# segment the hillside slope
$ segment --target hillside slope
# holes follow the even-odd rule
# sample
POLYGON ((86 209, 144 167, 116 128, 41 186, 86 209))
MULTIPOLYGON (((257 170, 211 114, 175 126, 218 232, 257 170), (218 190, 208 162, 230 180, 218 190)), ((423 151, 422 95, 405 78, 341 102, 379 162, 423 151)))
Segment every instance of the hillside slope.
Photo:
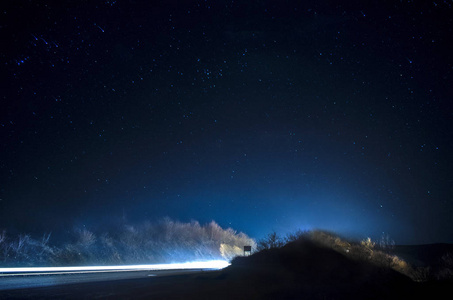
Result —
POLYGON ((264 250, 247 257, 236 257, 230 266, 220 271, 174 276, 90 283, 29 290, 13 291, 0 295, 0 299, 21 299, 25 298, 86 299, 100 298, 107 299, 251 299, 413 299, 421 297, 429 299, 443 299, 445 295, 451 295, 452 285, 447 282, 430 282, 421 284, 413 281, 408 277, 389 268, 378 266, 366 261, 352 259, 330 248, 319 244, 309 239, 299 239, 280 248, 264 250))
POLYGON ((441 258, 448 253, 453 254, 453 244, 438 243, 436 244, 410 245, 396 245, 393 250, 392 253, 400 257, 409 263, 414 264, 412 265, 423 267, 427 266, 436 267, 442 264, 441 258))
POLYGON ((397 299, 409 294, 416 288, 416 284, 409 278, 391 269, 379 267, 367 262, 352 260, 341 254, 329 248, 318 245, 306 239, 290 243, 279 249, 271 249, 259 252, 249 257, 239 257, 235 259, 230 267, 225 270, 223 276, 229 280, 232 285, 247 281, 247 285, 243 289, 253 295, 252 290, 256 291, 264 298, 273 298, 344 299, 397 299))

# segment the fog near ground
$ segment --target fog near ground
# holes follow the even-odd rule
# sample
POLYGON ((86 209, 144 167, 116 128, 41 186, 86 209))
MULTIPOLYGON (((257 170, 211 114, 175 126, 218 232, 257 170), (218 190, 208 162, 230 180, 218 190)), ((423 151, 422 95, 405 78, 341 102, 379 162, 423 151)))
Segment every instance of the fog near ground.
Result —
POLYGON ((5 231, 0 231, 0 264, 5 267, 48 266, 97 265, 170 263, 219 259, 230 260, 234 257, 243 253, 243 247, 247 245, 256 248, 256 242, 244 233, 236 231, 230 228, 222 228, 214 221, 203 225, 196 221, 186 222, 180 222, 167 218, 155 222, 144 222, 138 225, 124 224, 108 231, 94 230, 87 228, 76 228, 67 236, 67 240, 57 244, 53 242, 51 233, 46 233, 39 237, 23 234, 16 236, 11 236, 5 231))

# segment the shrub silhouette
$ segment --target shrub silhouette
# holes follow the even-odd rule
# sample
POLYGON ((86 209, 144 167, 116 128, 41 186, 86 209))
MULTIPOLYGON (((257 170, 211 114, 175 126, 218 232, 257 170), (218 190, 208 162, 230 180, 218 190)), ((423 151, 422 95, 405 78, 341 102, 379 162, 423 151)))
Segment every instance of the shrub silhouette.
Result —
POLYGON ((286 235, 284 241, 285 239, 285 243, 287 243, 299 240, 305 237, 308 233, 307 231, 297 230, 295 232, 291 232, 286 235))
POLYGON ((264 238, 258 241, 256 250, 260 251, 268 249, 279 248, 285 245, 285 241, 275 232, 271 232, 264 238))

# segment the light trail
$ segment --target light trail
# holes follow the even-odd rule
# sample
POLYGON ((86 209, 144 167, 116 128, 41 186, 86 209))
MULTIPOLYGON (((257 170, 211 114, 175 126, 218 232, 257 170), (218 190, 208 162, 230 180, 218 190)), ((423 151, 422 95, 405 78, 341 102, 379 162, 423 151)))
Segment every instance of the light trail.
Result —
POLYGON ((203 269, 220 270, 230 265, 229 262, 222 260, 214 260, 210 261, 178 263, 164 264, 123 265, 113 266, 82 266, 78 267, 74 266, 68 267, 32 267, 10 268, 0 268, 0 276, 13 273, 51 273, 76 272, 124 271, 143 271, 174 270, 203 269))

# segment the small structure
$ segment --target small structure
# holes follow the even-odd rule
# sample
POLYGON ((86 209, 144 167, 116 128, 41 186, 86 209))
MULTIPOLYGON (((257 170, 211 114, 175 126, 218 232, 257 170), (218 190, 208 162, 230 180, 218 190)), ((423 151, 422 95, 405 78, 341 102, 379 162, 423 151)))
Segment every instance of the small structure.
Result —
POLYGON ((250 256, 251 254, 251 246, 244 246, 244 256, 250 256))

